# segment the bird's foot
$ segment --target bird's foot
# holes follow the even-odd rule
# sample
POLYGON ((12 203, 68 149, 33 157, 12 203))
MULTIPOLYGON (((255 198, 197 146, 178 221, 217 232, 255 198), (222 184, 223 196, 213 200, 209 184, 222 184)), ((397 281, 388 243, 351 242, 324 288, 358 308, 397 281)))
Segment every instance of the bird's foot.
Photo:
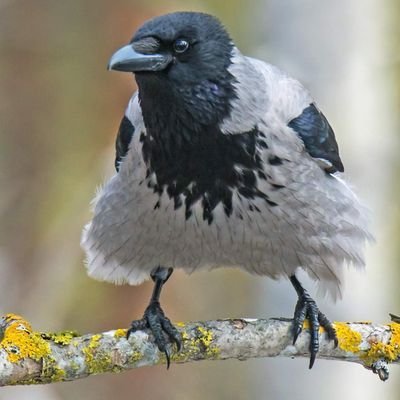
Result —
POLYGON ((314 300, 310 296, 307 291, 304 291, 299 297, 295 310, 293 322, 293 343, 294 345, 303 329, 304 321, 308 318, 310 325, 310 333, 311 337, 310 344, 310 359, 309 368, 311 369, 314 364, 319 348, 319 330, 320 326, 324 328, 328 336, 328 339, 334 341, 335 347, 337 347, 338 343, 336 332, 332 324, 324 314, 320 312, 314 300))
POLYGON ((131 325, 127 332, 127 338, 129 338, 130 334, 139 330, 149 329, 152 333, 156 344, 159 350, 165 354, 167 362, 167 369, 169 369, 171 352, 169 344, 176 343, 178 353, 181 349, 182 345, 182 340, 181 335, 171 322, 165 315, 158 301, 153 301, 146 309, 143 318, 139 320, 132 321, 131 325))

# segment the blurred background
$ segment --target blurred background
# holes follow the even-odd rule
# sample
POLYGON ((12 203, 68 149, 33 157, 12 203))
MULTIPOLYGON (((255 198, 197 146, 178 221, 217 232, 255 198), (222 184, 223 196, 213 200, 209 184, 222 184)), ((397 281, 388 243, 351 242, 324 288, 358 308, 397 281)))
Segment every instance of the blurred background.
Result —
MULTIPOLYGON (((369 249, 366 274, 348 271, 344 299, 335 305, 317 298, 324 312, 334 320, 388 322, 388 312, 400 313, 399 279, 400 241, 400 125, 400 2, 396 0, 256 0, 251 2, 202 0, 197 1, 83 0, 0 0, 0 311, 22 314, 39 330, 75 329, 82 333, 103 331, 127 326, 133 318, 141 316, 151 291, 150 282, 138 287, 118 287, 88 279, 83 266, 83 254, 79 245, 81 228, 90 218, 89 204, 97 186, 114 173, 114 138, 125 106, 135 87, 131 75, 106 72, 107 60, 114 50, 127 42, 133 33, 146 19, 169 11, 198 10, 215 14, 224 22, 242 52, 261 58, 279 66, 304 83, 334 127, 346 168, 347 177, 371 211, 377 243, 369 249)), ((146 368, 124 373, 91 377, 80 381, 33 387, 1 388, 0 399, 60 400, 73 399, 97 400, 126 398, 147 399, 323 399, 351 398, 397 400, 400 387, 400 367, 391 366, 391 378, 385 384, 359 365, 319 360, 311 372, 305 359, 261 359, 245 361, 205 362, 172 366, 168 372, 164 367, 146 368)), ((294 290, 286 283, 253 277, 235 270, 187 275, 175 273, 163 292, 163 305, 171 320, 197 320, 231 317, 291 316, 296 298, 294 290)))

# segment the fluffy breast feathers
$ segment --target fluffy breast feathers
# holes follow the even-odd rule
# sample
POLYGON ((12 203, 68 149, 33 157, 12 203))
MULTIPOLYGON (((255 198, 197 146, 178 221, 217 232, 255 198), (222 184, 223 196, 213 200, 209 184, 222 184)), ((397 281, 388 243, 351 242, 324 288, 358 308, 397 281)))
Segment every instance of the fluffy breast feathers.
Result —
POLYGON ((96 198, 93 219, 85 228, 82 238, 82 245, 87 254, 87 266, 89 274, 98 279, 122 283, 137 284, 148 278, 151 270, 158 265, 184 269, 189 272, 202 268, 239 267, 251 273, 273 277, 289 276, 302 267, 313 279, 326 284, 334 296, 339 295, 343 265, 347 263, 357 266, 364 265, 363 253, 366 240, 371 239, 365 210, 352 191, 337 174, 329 174, 306 145, 300 133, 288 124, 314 102, 309 94, 299 83, 269 64, 245 57, 236 52, 230 72, 235 76, 237 98, 232 104, 230 116, 219 125, 214 141, 206 141, 208 147, 191 155, 193 162, 213 166, 208 171, 204 165, 197 169, 188 163, 176 178, 169 176, 162 184, 143 155, 143 147, 146 142, 146 131, 137 94, 133 96, 127 108, 125 117, 135 129, 128 147, 124 135, 120 136, 120 150, 117 154, 119 172, 109 180, 96 198), (209 150, 218 160, 210 163, 206 156, 209 150), (207 170, 211 183, 201 178, 207 170))

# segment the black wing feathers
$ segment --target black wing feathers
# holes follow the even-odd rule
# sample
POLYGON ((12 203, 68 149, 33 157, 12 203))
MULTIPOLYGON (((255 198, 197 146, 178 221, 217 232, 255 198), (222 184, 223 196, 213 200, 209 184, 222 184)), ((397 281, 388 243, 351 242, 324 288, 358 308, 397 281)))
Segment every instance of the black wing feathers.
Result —
POLYGON ((135 129, 133 125, 128 118, 124 116, 121 122, 117 136, 116 141, 116 150, 115 167, 118 172, 119 170, 119 166, 121 161, 123 157, 127 154, 132 137, 135 129))
POLYGON ((303 141, 306 149, 312 157, 324 159, 330 162, 332 166, 325 169, 327 173, 333 173, 338 171, 343 172, 344 168, 339 155, 339 151, 333 130, 325 117, 314 104, 311 104, 303 110, 302 114, 289 122, 288 126, 294 130, 300 137, 303 141))

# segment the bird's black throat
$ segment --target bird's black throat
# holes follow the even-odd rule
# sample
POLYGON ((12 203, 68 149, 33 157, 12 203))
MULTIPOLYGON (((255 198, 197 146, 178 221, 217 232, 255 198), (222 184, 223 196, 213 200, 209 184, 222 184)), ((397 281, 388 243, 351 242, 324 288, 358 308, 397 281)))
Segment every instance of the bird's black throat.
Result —
MULTIPOLYGON (((209 223, 214 219, 213 211, 221 203, 227 216, 231 216, 233 190, 237 190, 239 195, 249 198, 261 197, 270 202, 267 195, 257 189, 257 179, 264 176, 259 150, 267 145, 264 136, 256 127, 251 131, 238 134, 230 134, 222 133, 219 127, 222 121, 230 113, 230 102, 219 95, 212 98, 207 90, 224 90, 224 95, 235 97, 225 88, 205 87, 195 89, 196 93, 202 92, 204 101, 196 102, 197 95, 190 97, 188 91, 184 97, 181 89, 178 97, 170 90, 165 91, 158 89, 158 93, 150 93, 155 90, 153 82, 147 85, 139 80, 139 92, 146 131, 141 134, 142 149, 143 157, 148 167, 148 177, 154 174, 157 182, 148 179, 148 187, 160 195, 165 192, 173 200, 175 209, 184 207, 186 220, 192 216, 192 205, 200 200, 203 207, 203 219, 209 223)), ((158 201, 153 207, 161 207, 158 201)))

